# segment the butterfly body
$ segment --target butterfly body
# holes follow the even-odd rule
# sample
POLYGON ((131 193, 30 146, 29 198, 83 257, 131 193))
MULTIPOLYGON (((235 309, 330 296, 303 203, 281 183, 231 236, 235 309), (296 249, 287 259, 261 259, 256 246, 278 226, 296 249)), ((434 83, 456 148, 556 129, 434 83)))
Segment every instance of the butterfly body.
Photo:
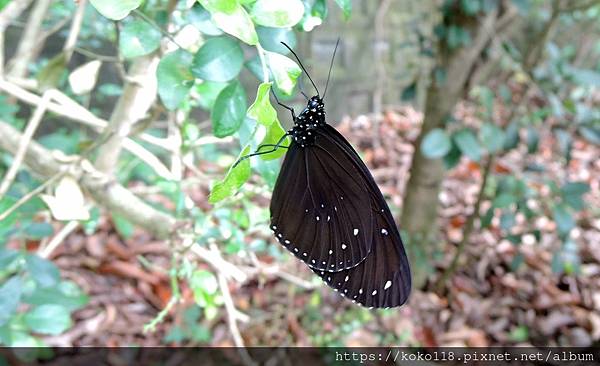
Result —
MULTIPOLYGON (((405 303, 411 290, 410 268, 397 225, 382 194, 368 169, 350 143, 326 121, 324 99, 318 94, 308 99, 307 105, 299 115, 295 116, 293 109, 279 103, 291 111, 295 125, 285 134, 292 137, 274 189, 270 206, 272 231, 279 242, 291 253, 303 262, 328 285, 344 297, 363 306, 383 308, 399 306, 405 303)), ((302 69, 306 71, 294 52, 284 44, 296 57, 302 69)))
POLYGON ((325 112, 323 100, 319 96, 314 96, 309 101, 306 108, 295 118, 293 127, 288 133, 296 144, 299 144, 302 148, 313 145, 316 137, 314 130, 325 125, 325 112))

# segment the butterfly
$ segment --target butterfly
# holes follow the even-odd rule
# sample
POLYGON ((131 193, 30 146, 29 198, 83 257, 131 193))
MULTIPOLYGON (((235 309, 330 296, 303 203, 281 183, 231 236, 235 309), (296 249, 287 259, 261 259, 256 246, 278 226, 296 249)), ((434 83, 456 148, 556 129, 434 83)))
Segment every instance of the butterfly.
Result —
POLYGON ((384 308, 400 306, 406 302, 411 289, 410 267, 396 223, 382 194, 367 167, 348 141, 334 128, 327 123, 324 100, 339 40, 333 54, 323 98, 295 52, 286 44, 281 42, 293 54, 318 94, 310 98, 301 92, 308 100, 306 107, 296 116, 294 109, 281 103, 273 92, 277 103, 290 111, 295 125, 275 145, 261 145, 255 153, 247 155, 242 159, 271 152, 279 148, 288 148, 275 186, 270 206, 271 218, 270 227, 278 241, 295 256, 302 261, 328 285, 352 302, 371 308, 384 308), (291 139, 290 146, 281 146, 288 135, 291 139), (259 151, 266 147, 272 147, 267 151, 259 151))

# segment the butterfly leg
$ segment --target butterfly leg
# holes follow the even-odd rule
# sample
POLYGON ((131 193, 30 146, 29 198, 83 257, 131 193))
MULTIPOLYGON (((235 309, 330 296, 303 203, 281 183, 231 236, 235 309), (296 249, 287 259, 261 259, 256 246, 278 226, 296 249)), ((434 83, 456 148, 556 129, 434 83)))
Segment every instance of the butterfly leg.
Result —
POLYGON ((273 90, 271 90, 272 93, 278 105, 279 105, 290 111, 292 116, 293 121, 297 120, 296 119, 295 113, 293 108, 286 105, 280 102, 277 96, 273 90))
POLYGON ((282 143, 288 135, 288 133, 285 133, 279 140, 276 144, 264 144, 259 146, 255 152, 244 156, 238 159, 234 165, 233 165, 232 169, 234 168, 243 161, 250 158, 250 157, 267 154, 275 151, 279 148, 289 148, 289 146, 283 146, 281 145, 282 143), (269 150, 267 151, 260 151, 265 147, 273 147, 269 150))

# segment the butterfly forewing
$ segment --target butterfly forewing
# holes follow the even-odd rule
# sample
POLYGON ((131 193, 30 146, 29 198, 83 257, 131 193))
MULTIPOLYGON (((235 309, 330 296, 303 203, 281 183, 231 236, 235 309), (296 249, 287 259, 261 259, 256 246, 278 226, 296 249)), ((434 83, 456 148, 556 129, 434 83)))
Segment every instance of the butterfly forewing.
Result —
POLYGON ((360 263, 371 250, 372 224, 373 211, 370 205, 369 189, 350 155, 332 139, 324 135, 315 137, 315 144, 309 147, 301 147, 295 143, 291 145, 285 159, 273 193, 271 204, 271 227, 280 243, 297 257, 315 269, 330 272, 338 271, 353 267, 360 263))

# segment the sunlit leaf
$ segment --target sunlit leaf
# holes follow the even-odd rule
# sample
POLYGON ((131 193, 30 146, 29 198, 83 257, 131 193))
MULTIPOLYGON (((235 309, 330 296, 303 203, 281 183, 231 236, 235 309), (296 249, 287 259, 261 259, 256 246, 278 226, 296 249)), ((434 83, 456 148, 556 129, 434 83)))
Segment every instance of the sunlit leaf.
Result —
MULTIPOLYGON (((251 169, 249 160, 247 159, 238 164, 237 166, 231 168, 224 179, 213 186, 209 198, 209 203, 214 204, 226 198, 233 196, 237 191, 247 180, 250 176, 251 169)), ((246 148, 242 152, 240 156, 246 155, 250 148, 246 148)))
POLYGON ((258 24, 269 27, 281 27, 279 28, 291 27, 295 25, 302 19, 304 12, 304 4, 299 0, 257 0, 250 9, 250 14, 255 23, 258 24))
POLYGON ((89 93, 93 89, 96 84, 98 73, 100 69, 102 63, 98 60, 94 60, 80 66, 73 71, 69 76, 68 80, 71 88, 75 94, 80 95, 89 93))
POLYGON ((94 7, 100 13, 104 16, 112 20, 120 20, 126 17, 129 13, 131 11, 137 8, 142 4, 142 0, 90 0, 90 2, 94 7))
POLYGON ((344 16, 346 20, 350 18, 352 11, 352 0, 335 0, 336 4, 342 9, 344 16))
POLYGON ((294 61, 287 57, 277 53, 266 51, 268 66, 279 89, 286 94, 291 94, 298 79, 302 72, 300 68, 294 61))
MULTIPOLYGON (((260 145, 270 144, 273 145, 277 143, 282 137, 286 132, 281 126, 278 120, 267 128, 266 134, 260 145)), ((261 159, 265 160, 269 160, 276 159, 284 155, 287 150, 284 148, 279 147, 279 148, 272 152, 267 154, 260 155, 261 159)), ((282 140, 281 146, 289 146, 289 136, 283 142, 282 140)), ((269 148, 265 148, 260 151, 267 151, 272 150, 269 148)))
POLYGON ((137 19, 126 23, 120 33, 119 44, 120 51, 124 58, 130 59, 149 54, 157 49, 160 45, 161 35, 160 31, 145 21, 137 19))
POLYGON ((268 126, 277 121, 277 112, 273 107, 270 102, 270 92, 272 83, 263 83, 259 85, 255 102, 249 107, 247 114, 249 117, 255 119, 259 123, 263 125, 268 126))

